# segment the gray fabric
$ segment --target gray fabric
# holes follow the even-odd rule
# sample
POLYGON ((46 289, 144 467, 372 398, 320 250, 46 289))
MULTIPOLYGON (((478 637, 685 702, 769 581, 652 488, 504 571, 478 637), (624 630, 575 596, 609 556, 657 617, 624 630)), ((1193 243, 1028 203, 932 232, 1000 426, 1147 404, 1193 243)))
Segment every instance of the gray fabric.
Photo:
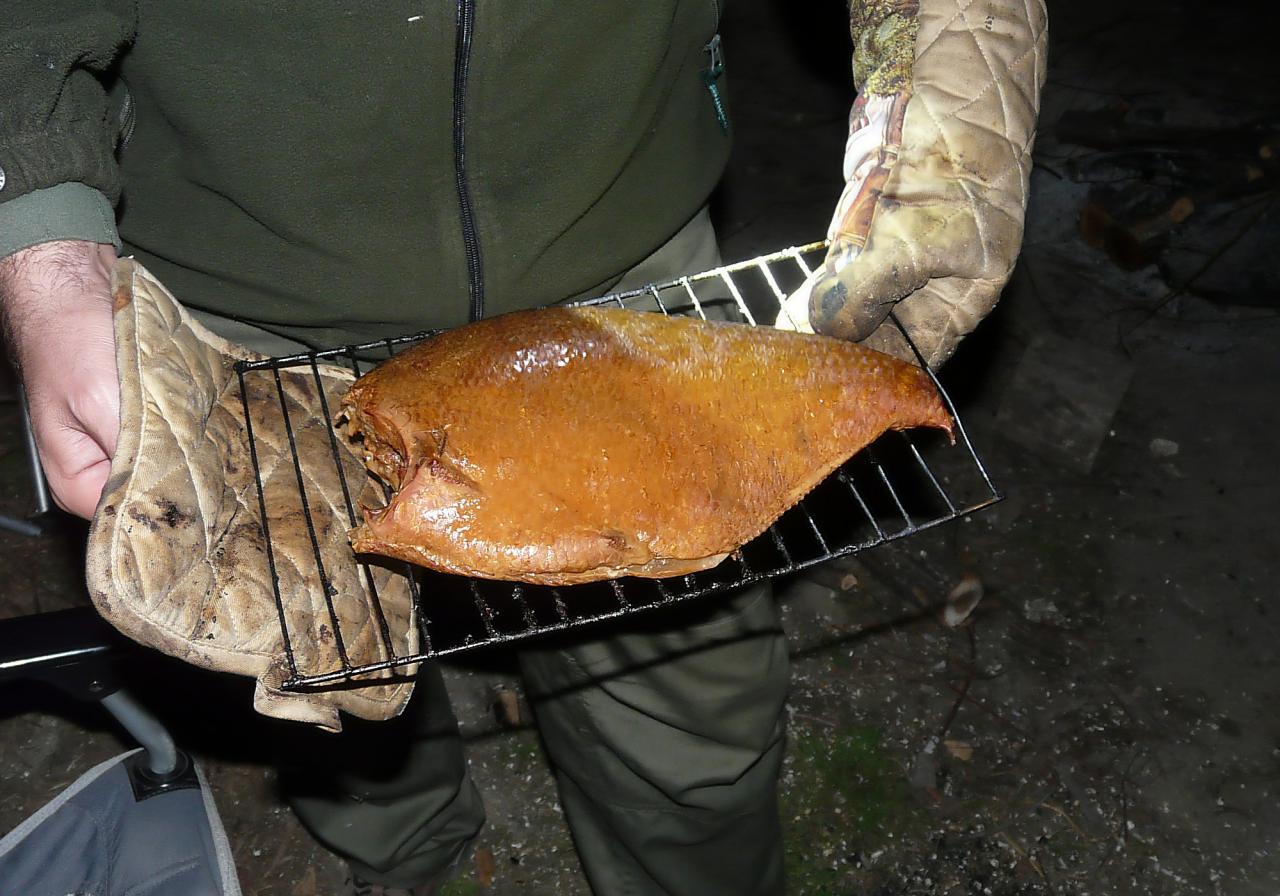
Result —
POLYGON ((195 767, 212 843, 217 867, 221 876, 225 896, 242 896, 235 867, 233 852, 220 816, 217 809, 210 786, 201 766, 197 763, 195 767))
POLYGON ((77 240, 114 245, 118 251, 121 246, 112 206, 107 197, 97 190, 80 183, 65 183, 56 186, 31 192, 12 200, 0 202, 0 258, 37 244, 58 240, 77 240))
POLYGON ((136 801, 123 761, 132 753, 127 753, 91 769, 53 801, 0 841, 0 880, 4 892, 32 896, 67 896, 72 893, 99 896, 239 896, 240 890, 215 808, 204 787, 178 790, 136 801))
POLYGON ((284 356, 310 350, 308 346, 241 321, 212 314, 198 309, 188 308, 188 313, 195 319, 217 335, 229 341, 245 347, 255 352, 272 357, 284 356))

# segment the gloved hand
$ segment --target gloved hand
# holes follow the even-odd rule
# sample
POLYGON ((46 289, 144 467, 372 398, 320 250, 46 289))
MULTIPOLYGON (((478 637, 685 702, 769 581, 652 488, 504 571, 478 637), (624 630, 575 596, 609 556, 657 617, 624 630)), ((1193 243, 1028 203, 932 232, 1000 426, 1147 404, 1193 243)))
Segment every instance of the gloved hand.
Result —
POLYGON ((413 685, 411 677, 366 676, 368 687, 298 692, 281 690, 292 670, 308 676, 339 669, 344 659, 361 666, 415 653, 419 646, 416 612, 406 579, 385 567, 373 567, 366 577, 349 546, 348 483, 365 481, 361 458, 344 452, 335 464, 327 407, 335 407, 355 376, 348 370, 323 364, 239 375, 235 362, 261 357, 208 331, 152 276, 131 258, 117 261, 106 292, 115 353, 109 363, 120 408, 111 463, 86 544, 85 582, 100 614, 130 638, 199 666, 258 678, 253 706, 268 715, 340 729, 339 709, 369 719, 386 719, 402 711, 413 685))
POLYGON ((851 0, 856 97, 844 162, 846 185, 829 229, 830 248, 824 263, 784 304, 776 326, 860 341, 903 357, 913 357, 897 329, 884 319, 894 309, 931 367, 946 361, 958 343, 992 309, 1011 272, 1021 242, 1035 124, 1046 60, 1046 11, 1042 0, 989 0, 981 5, 962 0, 851 0))

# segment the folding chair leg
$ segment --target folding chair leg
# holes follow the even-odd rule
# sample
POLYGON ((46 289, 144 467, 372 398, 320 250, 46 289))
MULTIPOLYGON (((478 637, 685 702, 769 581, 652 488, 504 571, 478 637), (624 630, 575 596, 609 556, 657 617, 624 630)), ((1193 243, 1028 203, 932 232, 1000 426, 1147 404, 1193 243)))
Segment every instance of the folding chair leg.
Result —
POLYGON ((34 511, 27 519, 0 513, 0 528, 8 529, 30 537, 37 537, 45 533, 44 523, 52 507, 45 477, 40 462, 26 399, 25 391, 20 389, 17 398, 21 413, 23 434, 36 506, 34 511))
POLYGON ((116 691, 100 699, 101 703, 143 748, 147 754, 146 768, 157 778, 164 779, 174 774, 182 764, 179 754, 169 733, 145 708, 124 691, 116 691))

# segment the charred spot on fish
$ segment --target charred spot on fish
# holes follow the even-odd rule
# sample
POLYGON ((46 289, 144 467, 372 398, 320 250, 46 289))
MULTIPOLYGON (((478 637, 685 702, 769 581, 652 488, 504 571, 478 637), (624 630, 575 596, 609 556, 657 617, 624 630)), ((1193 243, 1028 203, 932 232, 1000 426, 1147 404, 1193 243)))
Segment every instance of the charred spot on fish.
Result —
POLYGON ((624 532, 617 530, 609 530, 600 533, 601 537, 609 544, 610 548, 619 552, 624 552, 629 545, 629 540, 624 532))
POLYGON ((479 490, 478 484, 454 464, 436 455, 426 460, 423 465, 431 477, 451 485, 464 486, 472 489, 479 490))
POLYGON ((435 442, 435 450, 437 455, 442 456, 445 454, 448 438, 448 434, 447 427, 443 428, 432 430, 430 434, 435 442))

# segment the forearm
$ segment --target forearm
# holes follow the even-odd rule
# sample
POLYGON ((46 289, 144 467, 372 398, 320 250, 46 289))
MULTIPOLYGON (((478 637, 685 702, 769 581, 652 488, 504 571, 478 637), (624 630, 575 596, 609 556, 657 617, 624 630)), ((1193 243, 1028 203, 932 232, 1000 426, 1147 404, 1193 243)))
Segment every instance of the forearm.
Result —
POLYGON ((61 507, 87 519, 93 514, 109 471, 119 428, 119 398, 110 277, 115 255, 113 247, 81 241, 58 241, 28 247, 0 261, 0 307, 11 352, 21 371, 40 459, 55 499, 61 507))
POLYGON ((20 370, 31 351, 46 343, 46 338, 32 339, 35 335, 48 336, 65 328, 68 314, 88 310, 97 305, 109 314, 110 272, 115 260, 114 247, 83 241, 53 241, 22 249, 0 260, 0 310, 3 314, 4 332, 20 370))

